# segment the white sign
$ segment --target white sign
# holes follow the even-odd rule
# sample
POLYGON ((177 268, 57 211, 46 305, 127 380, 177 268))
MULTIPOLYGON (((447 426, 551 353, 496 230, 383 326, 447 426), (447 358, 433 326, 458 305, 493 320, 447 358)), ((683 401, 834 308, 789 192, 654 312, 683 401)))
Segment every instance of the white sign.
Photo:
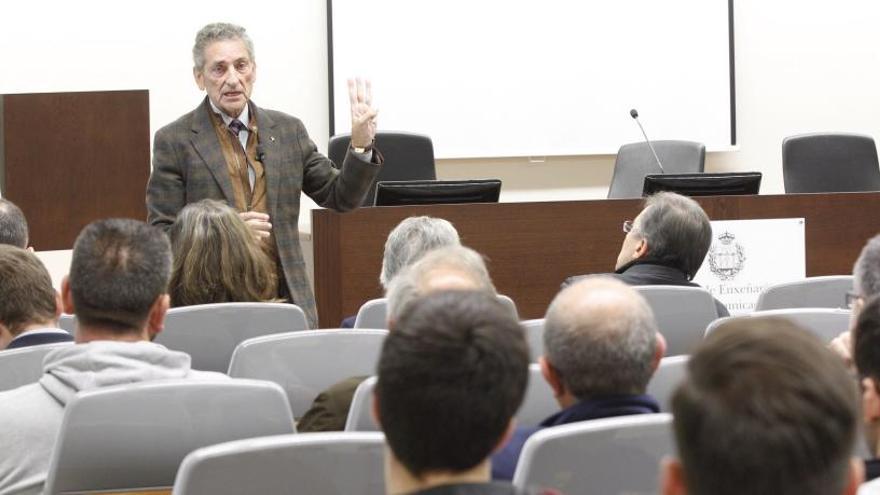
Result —
POLYGON ((694 280, 726 305, 731 315, 745 314, 753 311, 760 293, 771 285, 805 279, 805 220, 801 218, 783 219, 712 221, 713 241, 705 260, 694 280))

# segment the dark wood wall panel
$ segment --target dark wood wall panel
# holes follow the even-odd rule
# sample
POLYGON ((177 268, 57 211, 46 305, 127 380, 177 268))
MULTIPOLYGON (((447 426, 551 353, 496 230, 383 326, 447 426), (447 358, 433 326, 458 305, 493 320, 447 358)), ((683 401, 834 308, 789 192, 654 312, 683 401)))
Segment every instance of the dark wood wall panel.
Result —
MULTIPOLYGON (((613 270, 623 237, 621 225, 624 220, 634 218, 641 208, 641 200, 599 200, 589 201, 365 208, 344 214, 326 210, 313 210, 313 228, 316 294, 321 327, 336 327, 343 316, 353 315, 365 300, 382 296, 378 278, 385 239, 396 224, 410 215, 429 215, 449 219, 461 233, 463 243, 484 254, 498 291, 514 298, 523 318, 540 318, 566 276, 587 273, 601 273, 613 270)), ((698 199, 713 220, 806 217, 806 270, 808 276, 850 273, 854 261, 866 240, 880 231, 880 218, 869 213, 880 210, 880 193, 844 193, 719 197, 698 199)), ((786 256, 786 246, 778 246, 779 256, 786 256)))
POLYGON ((69 249, 83 226, 96 219, 111 217, 146 219, 145 186, 150 172, 149 125, 149 99, 147 90, 130 91, 3 95, 5 197, 19 205, 28 218, 32 245, 39 250, 69 249))

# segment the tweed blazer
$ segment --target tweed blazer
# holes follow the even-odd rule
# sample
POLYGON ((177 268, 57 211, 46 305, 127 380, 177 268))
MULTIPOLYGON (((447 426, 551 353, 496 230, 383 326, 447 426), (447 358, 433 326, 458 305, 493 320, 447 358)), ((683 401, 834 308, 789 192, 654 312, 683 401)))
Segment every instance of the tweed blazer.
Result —
MULTIPOLYGON (((360 204, 379 170, 379 164, 366 162, 350 153, 346 156, 341 170, 334 167, 331 161, 319 152, 299 119, 281 112, 261 109, 251 102, 251 110, 255 116, 265 172, 267 192, 267 206, 285 279, 293 301, 304 310, 312 328, 317 328, 317 313, 314 298, 307 276, 299 240, 298 223, 301 192, 305 192, 320 206, 340 211, 354 209, 360 204)), ((155 132, 152 171, 147 185, 146 202, 149 223, 167 230, 175 220, 178 213, 186 204, 205 199, 222 200, 234 206, 233 188, 221 147, 210 117, 211 108, 207 96, 199 107, 155 132)))

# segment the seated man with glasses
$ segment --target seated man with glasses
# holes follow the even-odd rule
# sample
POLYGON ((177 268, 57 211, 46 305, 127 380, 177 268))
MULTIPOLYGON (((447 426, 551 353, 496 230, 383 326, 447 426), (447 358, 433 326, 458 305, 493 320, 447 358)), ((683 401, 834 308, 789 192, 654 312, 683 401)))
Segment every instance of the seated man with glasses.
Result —
MULTIPOLYGON (((712 231, 709 217, 698 203, 687 197, 669 192, 660 192, 648 198, 643 209, 635 219, 623 222, 623 231, 626 235, 623 241, 613 276, 632 286, 651 285, 699 286, 692 281, 706 257, 712 242, 712 231)), ((721 302, 716 300, 716 306, 719 316, 728 316, 729 312, 721 302)), ((563 286, 568 286, 588 275, 568 277, 563 286)))

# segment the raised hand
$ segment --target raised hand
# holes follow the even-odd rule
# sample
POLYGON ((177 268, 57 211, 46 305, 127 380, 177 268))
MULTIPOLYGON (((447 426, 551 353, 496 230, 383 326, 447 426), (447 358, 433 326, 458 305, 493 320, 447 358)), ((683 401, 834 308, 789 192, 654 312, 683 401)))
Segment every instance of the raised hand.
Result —
POLYGON ((352 129, 351 130, 351 143, 352 147, 365 148, 371 145, 375 137, 377 127, 376 118, 378 111, 372 107, 372 93, 370 80, 356 79, 348 79, 348 87, 350 100, 352 129))

